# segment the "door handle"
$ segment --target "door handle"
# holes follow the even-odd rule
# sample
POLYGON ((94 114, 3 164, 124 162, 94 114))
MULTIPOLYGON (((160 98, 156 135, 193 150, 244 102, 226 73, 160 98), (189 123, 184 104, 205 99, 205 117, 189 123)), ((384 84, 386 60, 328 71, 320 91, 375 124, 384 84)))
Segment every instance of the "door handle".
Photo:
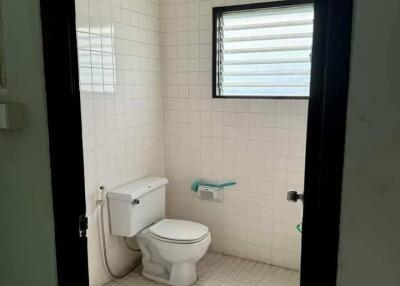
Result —
POLYGON ((295 191, 289 191, 287 194, 287 199, 288 201, 297 202, 298 200, 302 200, 300 201, 304 202, 304 197, 303 193, 299 193, 295 191))

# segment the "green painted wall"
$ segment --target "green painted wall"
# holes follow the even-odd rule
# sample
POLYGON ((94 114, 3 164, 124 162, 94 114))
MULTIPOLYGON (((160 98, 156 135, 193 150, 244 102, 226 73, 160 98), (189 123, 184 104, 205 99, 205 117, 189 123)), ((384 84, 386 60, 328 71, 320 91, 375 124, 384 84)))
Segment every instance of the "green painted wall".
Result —
POLYGON ((38 286, 57 285, 56 275, 54 237, 52 209, 47 124, 45 105, 42 56, 39 0, 1 0, 4 36, 4 46, 5 50, 9 91, 7 95, 0 95, 0 102, 19 102, 23 104, 27 119, 27 127, 20 131, 8 132, 0 131, 0 285, 14 286, 33 285, 38 286))
POLYGON ((343 189, 338 286, 400 286, 400 54, 400 0, 377 1, 373 0, 355 0, 351 73, 348 113, 348 121, 343 189))

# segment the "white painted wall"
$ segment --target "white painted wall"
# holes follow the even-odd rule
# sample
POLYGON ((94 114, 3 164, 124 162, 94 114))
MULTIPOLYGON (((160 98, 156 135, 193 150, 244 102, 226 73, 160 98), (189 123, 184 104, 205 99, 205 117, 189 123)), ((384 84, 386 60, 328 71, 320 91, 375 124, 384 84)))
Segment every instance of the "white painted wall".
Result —
POLYGON ((344 178, 343 185, 338 286, 352 286, 359 285, 366 286, 375 285, 396 286, 400 285, 400 171, 399 165, 400 159, 400 55, 400 1, 396 0, 377 1, 369 0, 355 0, 350 86, 346 141, 344 178))
POLYGON ((57 285, 51 188, 49 152, 44 84, 39 0, 1 0, 1 6, 3 22, 0 27, 3 31, 4 40, 3 45, 7 68, 8 88, 8 93, 0 96, 0 102, 18 102, 22 104, 27 121, 26 127, 22 130, 12 132, 0 130, 0 285, 33 285, 52 286, 57 285))

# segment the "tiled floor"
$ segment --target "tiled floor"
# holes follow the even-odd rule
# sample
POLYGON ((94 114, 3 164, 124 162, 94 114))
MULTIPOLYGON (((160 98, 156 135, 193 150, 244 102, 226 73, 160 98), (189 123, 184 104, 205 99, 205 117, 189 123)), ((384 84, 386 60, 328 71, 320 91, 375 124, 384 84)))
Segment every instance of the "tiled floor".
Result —
MULTIPOLYGON (((193 285, 212 286, 259 286, 263 285, 268 286, 299 286, 299 272, 269 265, 259 262, 252 261, 235 257, 212 253, 208 253, 198 264, 198 281, 193 285)), ((142 277, 139 270, 132 273, 122 280, 110 282, 104 285, 111 286, 155 286, 160 284, 142 277)))

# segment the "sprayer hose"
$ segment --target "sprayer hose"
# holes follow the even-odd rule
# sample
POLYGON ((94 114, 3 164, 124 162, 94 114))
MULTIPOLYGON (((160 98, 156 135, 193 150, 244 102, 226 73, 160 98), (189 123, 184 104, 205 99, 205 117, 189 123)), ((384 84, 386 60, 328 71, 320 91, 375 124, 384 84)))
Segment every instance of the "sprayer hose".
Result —
MULTIPOLYGON (((102 243, 103 253, 106 268, 110 276, 115 279, 119 279, 123 278, 137 267, 139 263, 135 262, 129 269, 122 273, 118 274, 114 273, 111 269, 109 265, 107 254, 106 242, 105 241, 104 220, 104 203, 100 205, 101 209, 101 214, 100 223, 102 243)), ((129 247, 131 250, 138 251, 140 250, 134 249, 133 249, 129 247)), ((125 238, 125 243, 127 244, 126 240, 125 238)))

